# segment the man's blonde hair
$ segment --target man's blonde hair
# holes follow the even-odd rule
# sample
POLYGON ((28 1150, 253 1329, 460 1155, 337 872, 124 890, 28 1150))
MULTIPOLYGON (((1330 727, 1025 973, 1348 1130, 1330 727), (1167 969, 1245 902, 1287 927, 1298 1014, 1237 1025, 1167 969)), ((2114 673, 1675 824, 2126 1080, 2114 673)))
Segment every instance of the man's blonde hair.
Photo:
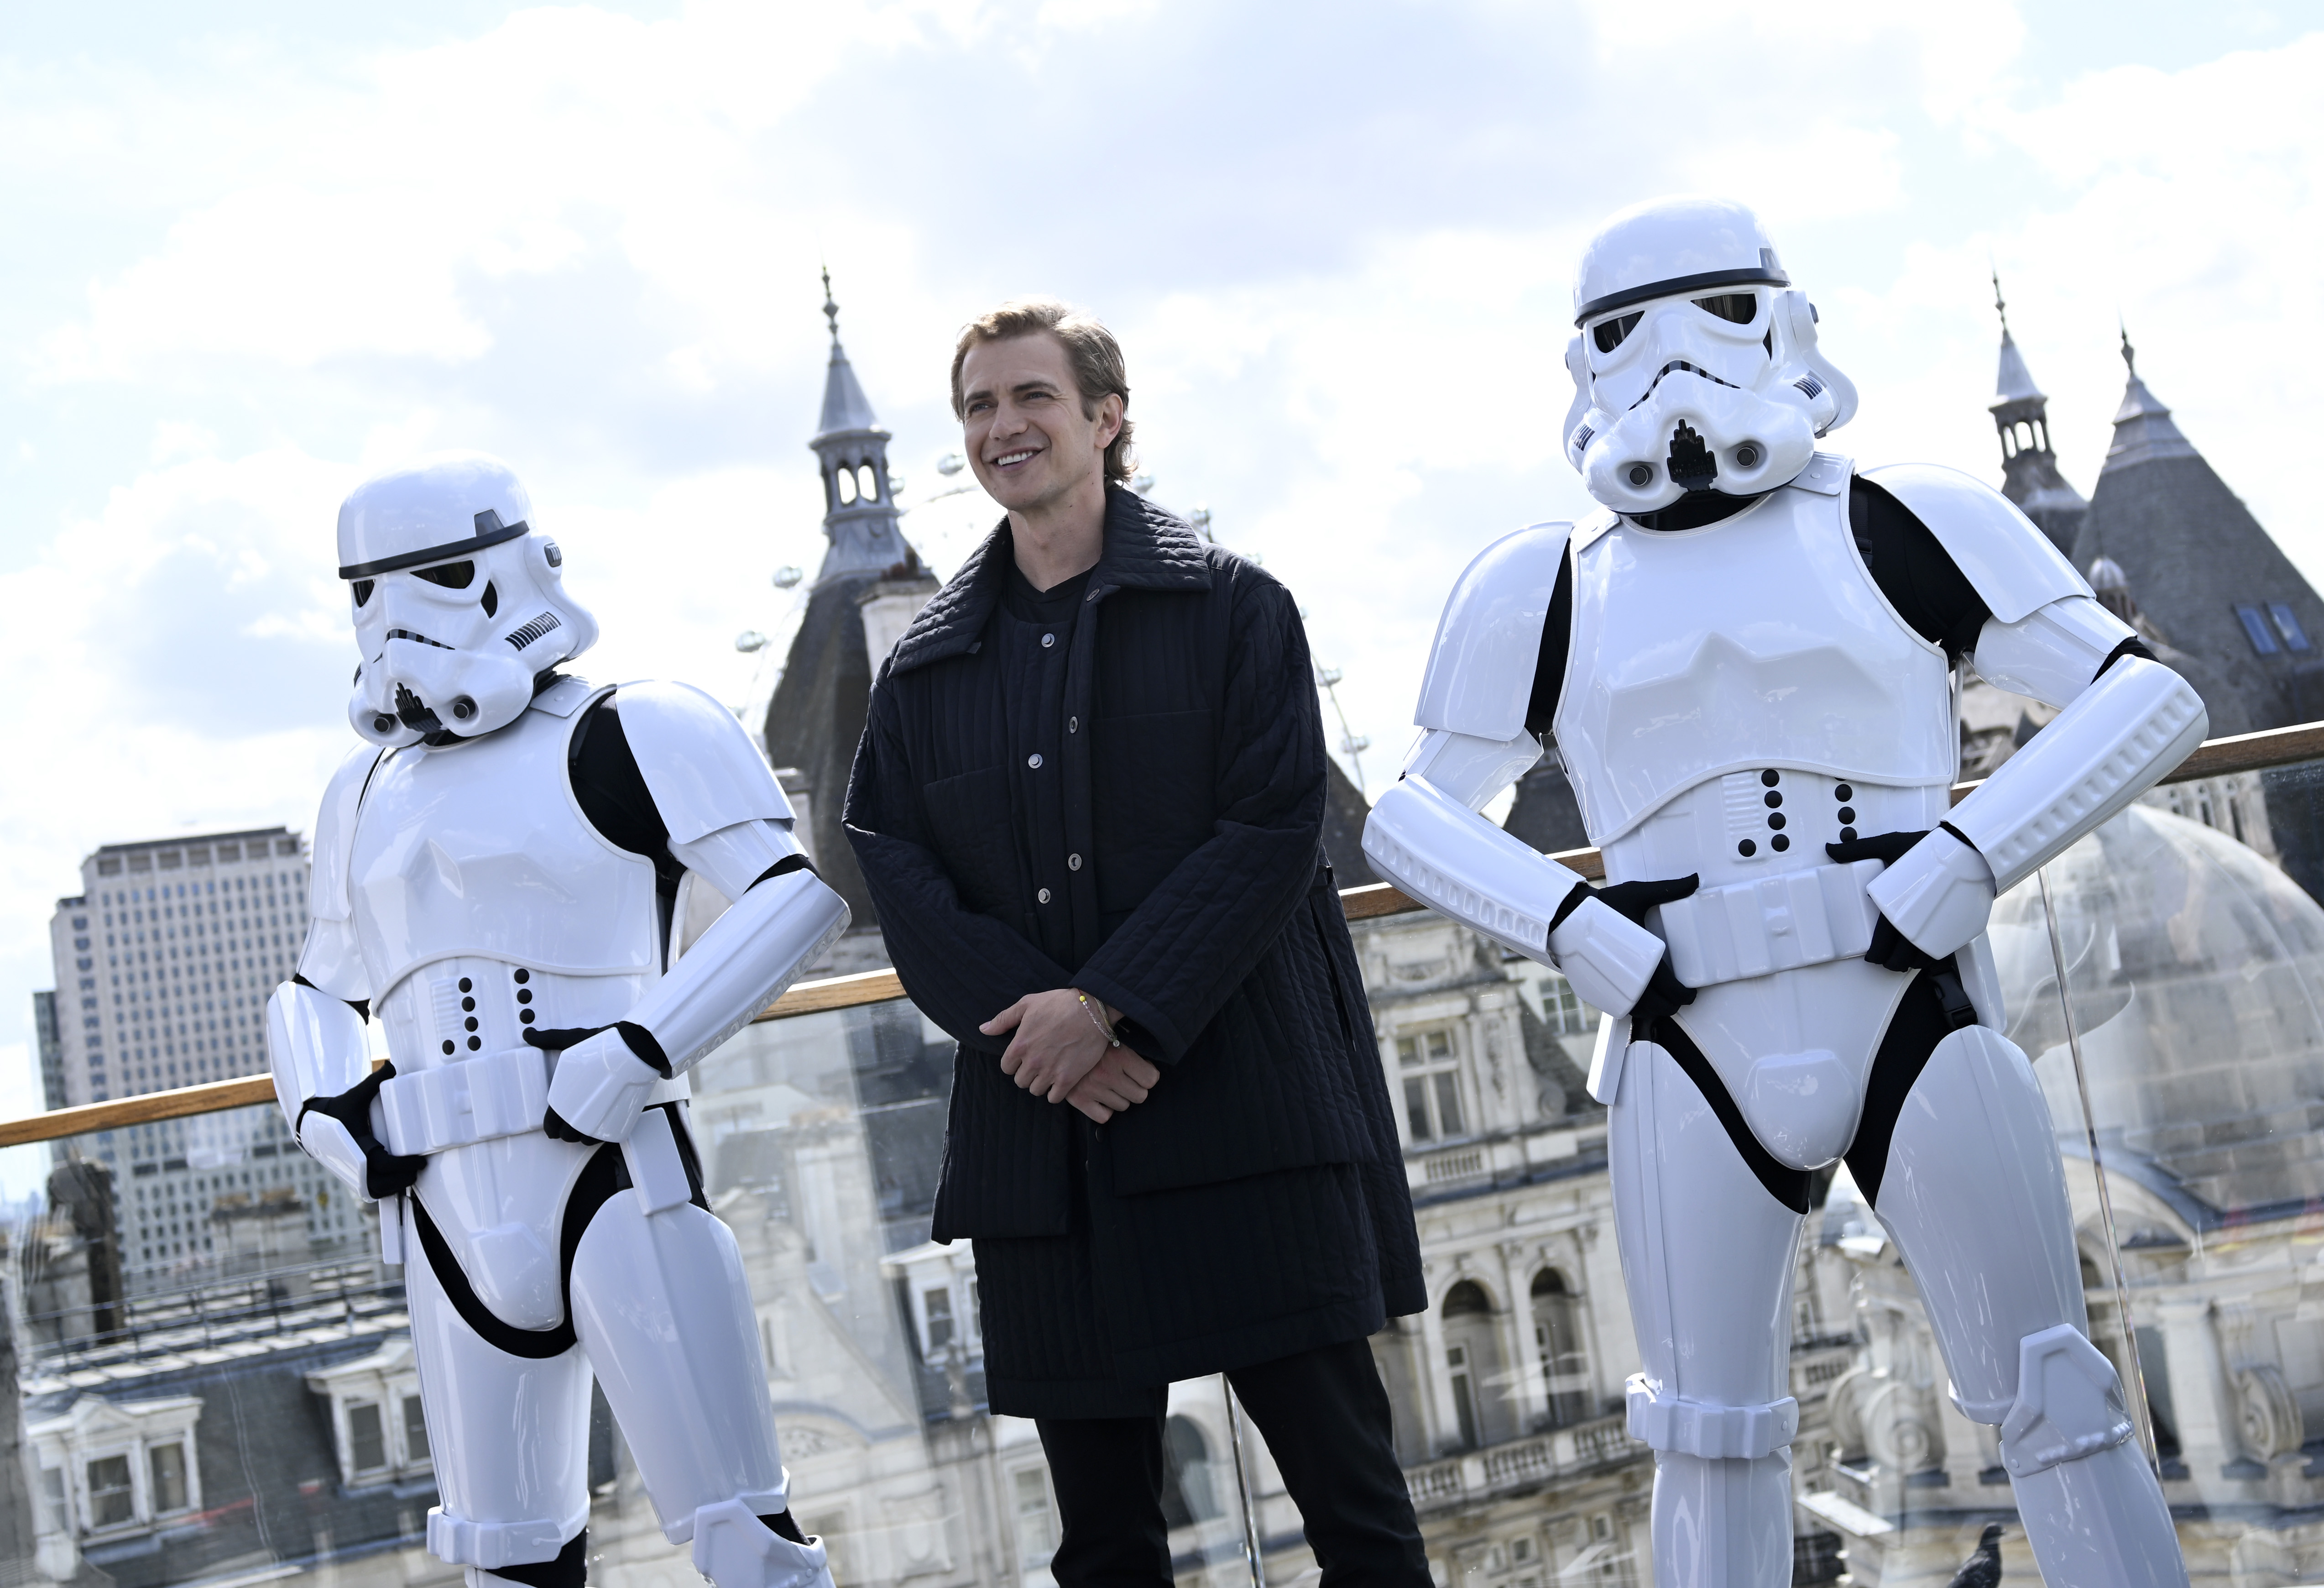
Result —
POLYGON ((1053 335, 1063 346, 1086 418, 1094 418, 1097 404, 1107 395, 1119 395, 1126 409, 1120 430, 1104 452, 1103 471, 1108 483, 1127 482, 1133 469, 1132 425, 1125 414, 1129 393, 1125 360, 1119 344, 1109 329, 1093 315, 1047 297, 1010 300, 962 328, 951 368, 951 401, 956 419, 964 417, 963 364, 976 345, 1042 333, 1053 335))

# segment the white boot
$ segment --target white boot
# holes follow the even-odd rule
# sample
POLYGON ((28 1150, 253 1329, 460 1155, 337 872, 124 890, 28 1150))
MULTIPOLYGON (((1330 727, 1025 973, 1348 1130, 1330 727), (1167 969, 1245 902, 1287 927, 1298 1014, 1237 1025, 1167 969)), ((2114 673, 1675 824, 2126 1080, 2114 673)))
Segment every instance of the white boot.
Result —
POLYGON ((818 1537, 801 1545, 784 1538, 770 1528, 741 1500, 729 1500, 701 1508, 694 1513, 693 1559, 697 1570, 720 1588, 834 1588, 824 1546, 818 1537))

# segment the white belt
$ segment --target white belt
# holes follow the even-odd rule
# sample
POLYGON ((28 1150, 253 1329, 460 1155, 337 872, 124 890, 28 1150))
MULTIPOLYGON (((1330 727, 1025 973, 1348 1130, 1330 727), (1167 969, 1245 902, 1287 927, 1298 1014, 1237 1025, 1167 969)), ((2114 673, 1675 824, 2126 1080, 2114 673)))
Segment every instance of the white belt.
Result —
POLYGON ((379 1090, 384 1142, 392 1152, 401 1155, 434 1153, 476 1141, 540 1130, 548 1105, 549 1066, 548 1053, 527 1047, 483 1054, 454 1064, 392 1076, 379 1090))
POLYGON ((1661 934, 1669 946, 1674 971, 1681 983, 1697 988, 1862 955, 1868 949, 1878 913, 1864 889, 1883 870, 1880 861, 1865 860, 1775 874, 1750 882, 1705 889, 1660 908, 1661 934))

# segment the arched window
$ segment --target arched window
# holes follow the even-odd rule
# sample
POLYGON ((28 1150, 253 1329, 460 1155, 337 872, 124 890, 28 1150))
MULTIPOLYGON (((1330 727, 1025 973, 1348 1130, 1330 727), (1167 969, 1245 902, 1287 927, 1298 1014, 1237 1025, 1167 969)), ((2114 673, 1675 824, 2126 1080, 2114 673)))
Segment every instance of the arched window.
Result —
POLYGON ((1500 1403, 1505 1399, 1490 1301, 1480 1285, 1464 1279, 1450 1288, 1442 1305, 1447 1367, 1455 1426, 1452 1431, 1457 1449, 1471 1449, 1495 1440, 1500 1403))
POLYGON ((872 464, 864 464, 857 469, 857 493, 860 499, 867 502, 878 500, 881 494, 877 471, 872 464))
POLYGON ((1222 1514, 1211 1473, 1207 1442, 1199 1426, 1187 1417, 1172 1416, 1165 1426, 1166 1481, 1161 1503, 1167 1525, 1174 1528, 1215 1519, 1222 1514))
POLYGON ((1569 1290, 1563 1275, 1555 1269, 1544 1269, 1531 1285, 1531 1307, 1537 1362, 1545 1390, 1551 1426, 1563 1426, 1585 1419, 1589 1414, 1588 1366, 1581 1333, 1578 1300, 1569 1290))
POLYGON ((835 476, 838 505, 844 506, 852 504, 856 500, 856 482, 854 470, 844 466, 837 470, 835 476))

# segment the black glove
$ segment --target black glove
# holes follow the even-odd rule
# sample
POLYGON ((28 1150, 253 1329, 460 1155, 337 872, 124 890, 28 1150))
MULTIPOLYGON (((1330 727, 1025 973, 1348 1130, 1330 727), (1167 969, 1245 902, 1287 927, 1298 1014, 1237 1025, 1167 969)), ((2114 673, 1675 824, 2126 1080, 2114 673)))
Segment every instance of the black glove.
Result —
POLYGON ((1648 1023, 1668 1017, 1696 1000, 1696 990, 1679 983, 1666 950, 1646 987, 1629 1012, 1632 1021, 1648 1023))
MULTIPOLYGON (((1576 885, 1550 923, 1553 932, 1572 910, 1593 896, 1636 925, 1643 926, 1648 909, 1690 896, 1699 887, 1699 873, 1678 879, 1634 881, 1591 890, 1586 882, 1576 885)), ((1648 983, 1634 1005, 1629 1018, 1642 1026, 1669 1016, 1694 1001, 1697 992, 1678 981, 1666 948, 1648 983)))
POLYGON ((1628 882, 1604 886, 1595 890, 1595 898, 1617 910, 1634 924, 1642 925, 1648 909, 1690 896, 1699 887, 1699 873, 1677 879, 1628 882))
POLYGON ((301 1108, 294 1131, 295 1137, 309 1111, 319 1113, 341 1122, 365 1159, 365 1190, 374 1200, 382 1200, 410 1189, 427 1163, 426 1155, 394 1155, 373 1135, 369 1108, 382 1085, 395 1074, 391 1062, 381 1066, 352 1087, 334 1096, 309 1098, 301 1108))
MULTIPOLYGON (((657 1040, 642 1027, 625 1020, 595 1028, 526 1028, 521 1039, 535 1048, 561 1052, 607 1030, 618 1030, 633 1055, 668 1079, 672 1071, 657 1040)), ((579 1131, 563 1119, 552 1106, 544 1113, 543 1131, 550 1139, 586 1145, 603 1145, 602 1140, 579 1131)))
MULTIPOLYGON (((1878 916, 1865 960, 1894 972, 1931 971, 1950 965, 1950 956, 1941 960, 1930 956, 1913 944, 1883 915, 1878 916)), ((1884 866, 1892 864, 1930 834, 1926 830, 1889 833, 1826 844, 1827 854, 1837 863, 1849 863, 1866 859, 1878 860, 1884 866)))
MULTIPOLYGON (((609 1025, 594 1028, 526 1028, 521 1034, 522 1040, 529 1045, 546 1051, 560 1051, 574 1047, 613 1026, 609 1025)), ((543 1124, 544 1132, 549 1139, 586 1145, 603 1145, 602 1141, 581 1131, 567 1122, 552 1107, 546 1110, 543 1124)))

